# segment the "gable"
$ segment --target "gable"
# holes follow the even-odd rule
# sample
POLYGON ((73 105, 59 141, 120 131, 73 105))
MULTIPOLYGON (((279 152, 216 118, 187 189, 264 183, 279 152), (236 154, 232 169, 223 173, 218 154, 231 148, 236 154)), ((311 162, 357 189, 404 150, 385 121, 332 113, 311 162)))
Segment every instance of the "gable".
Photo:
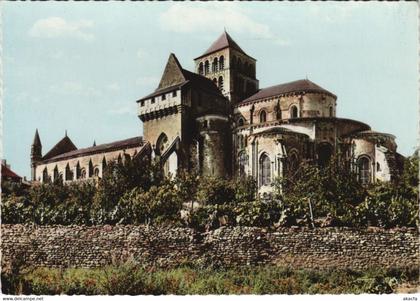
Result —
POLYGON ((176 57, 172 52, 169 57, 168 61, 166 65, 157 90, 158 90, 178 85, 186 81, 186 80, 182 71, 182 68, 179 62, 176 57))
POLYGON ((77 150, 77 148, 73 143, 69 137, 66 136, 58 142, 43 158, 43 160, 47 160, 48 159, 64 153, 71 152, 69 151, 77 150))

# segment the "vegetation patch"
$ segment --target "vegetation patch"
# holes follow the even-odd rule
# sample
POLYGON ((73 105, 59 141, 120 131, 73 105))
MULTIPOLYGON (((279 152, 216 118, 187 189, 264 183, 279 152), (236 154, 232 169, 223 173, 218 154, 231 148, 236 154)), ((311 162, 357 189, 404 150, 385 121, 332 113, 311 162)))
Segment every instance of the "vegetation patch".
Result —
POLYGON ((2 289, 5 294, 20 294, 53 295, 59 294, 76 295, 162 295, 170 294, 183 295, 197 294, 201 295, 216 294, 357 294, 363 293, 386 294, 395 292, 397 288, 403 285, 418 285, 418 272, 417 268, 395 269, 374 269, 362 271, 346 270, 292 270, 287 268, 272 266, 248 267, 229 269, 203 269, 192 264, 172 269, 165 269, 145 268, 130 261, 123 264, 110 266, 100 269, 63 269, 39 268, 21 273, 13 277, 6 273, 2 273, 2 289))

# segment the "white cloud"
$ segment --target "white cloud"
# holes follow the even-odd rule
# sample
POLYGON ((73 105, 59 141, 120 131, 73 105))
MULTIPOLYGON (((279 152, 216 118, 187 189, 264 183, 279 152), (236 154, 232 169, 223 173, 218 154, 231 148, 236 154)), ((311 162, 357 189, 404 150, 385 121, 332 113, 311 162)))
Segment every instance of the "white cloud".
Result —
POLYGON ((116 108, 110 109, 108 112, 108 114, 115 115, 136 115, 136 110, 135 106, 131 105, 126 105, 128 106, 123 106, 116 108))
POLYGON ((339 3, 330 3, 326 6, 318 5, 314 2, 309 8, 309 12, 314 16, 328 23, 341 23, 346 21, 354 16, 357 12, 361 10, 361 8, 365 8, 367 3, 355 2, 350 2, 345 4, 339 3))
POLYGON ((142 61, 146 60, 150 57, 148 52, 143 49, 139 49, 137 52, 137 58, 142 61))
POLYGON ((33 25, 29 31, 29 35, 33 37, 47 38, 66 37, 71 37, 81 39, 87 41, 91 41, 94 37, 92 33, 86 32, 86 30, 93 27, 93 21, 87 20, 72 21, 68 21, 62 18, 58 17, 50 17, 43 19, 37 20, 33 25))
POLYGON ((42 100, 37 96, 31 95, 29 93, 25 92, 21 92, 17 94, 15 98, 13 98, 16 102, 24 104, 33 103, 38 103, 42 100))
POLYGON ((120 85, 117 83, 111 83, 111 84, 107 86, 107 89, 114 92, 119 91, 120 91, 120 85))
POLYGON ((160 24, 163 30, 186 33, 199 32, 220 32, 223 26, 229 31, 246 34, 258 39, 271 39, 276 43, 280 45, 288 45, 290 42, 280 38, 273 34, 268 25, 260 23, 252 19, 240 6, 235 3, 194 3, 194 5, 178 4, 173 4, 168 10, 161 14, 159 18, 160 24))
POLYGON ((92 87, 90 87, 86 86, 79 82, 69 81, 68 81, 61 84, 55 84, 49 87, 49 91, 56 94, 65 95, 76 95, 90 97, 98 97, 102 96, 102 93, 98 90, 92 87))
POLYGON ((159 82, 160 79, 158 77, 152 76, 145 76, 141 77, 138 77, 136 80, 136 85, 141 86, 157 86, 159 82))

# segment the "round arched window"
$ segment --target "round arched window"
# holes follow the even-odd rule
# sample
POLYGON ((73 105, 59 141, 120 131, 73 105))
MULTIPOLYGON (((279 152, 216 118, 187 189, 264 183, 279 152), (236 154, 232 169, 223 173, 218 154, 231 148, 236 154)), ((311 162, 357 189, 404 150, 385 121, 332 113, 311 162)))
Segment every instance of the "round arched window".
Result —
POLYGON ((241 151, 238 155, 239 170, 238 171, 240 177, 242 177, 246 175, 245 173, 247 164, 248 164, 247 160, 247 156, 245 152, 246 151, 241 151))
POLYGON ((223 70, 224 68, 224 56, 221 56, 219 60, 219 70, 223 70))
POLYGON ((270 185, 271 181, 271 163, 270 159, 268 155, 264 153, 265 154, 261 155, 259 162, 260 168, 259 167, 260 175, 260 185, 263 186, 270 185))
POLYGON ((297 106, 293 105, 290 109, 290 118, 298 118, 298 110, 297 106))
POLYGON ((266 114, 265 110, 262 110, 260 113, 260 123, 262 123, 266 122, 266 114))
POLYGON ((367 157, 360 157, 357 162, 358 170, 358 178, 361 184, 365 185, 370 183, 371 179, 371 168, 370 159, 367 157))
POLYGON ((166 149, 168 145, 168 138, 166 134, 164 133, 162 133, 159 137, 156 144, 156 151, 157 155, 162 155, 166 149))

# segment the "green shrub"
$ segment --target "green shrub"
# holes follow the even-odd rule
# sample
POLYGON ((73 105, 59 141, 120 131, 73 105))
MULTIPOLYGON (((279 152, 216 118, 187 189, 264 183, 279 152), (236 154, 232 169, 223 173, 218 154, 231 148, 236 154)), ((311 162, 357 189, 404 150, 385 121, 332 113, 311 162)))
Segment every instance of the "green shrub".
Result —
POLYGON ((220 205, 233 202, 235 199, 235 191, 233 186, 231 182, 227 180, 221 178, 209 177, 203 177, 200 182, 198 186, 198 190, 197 195, 198 199, 202 204, 207 205, 220 205))

